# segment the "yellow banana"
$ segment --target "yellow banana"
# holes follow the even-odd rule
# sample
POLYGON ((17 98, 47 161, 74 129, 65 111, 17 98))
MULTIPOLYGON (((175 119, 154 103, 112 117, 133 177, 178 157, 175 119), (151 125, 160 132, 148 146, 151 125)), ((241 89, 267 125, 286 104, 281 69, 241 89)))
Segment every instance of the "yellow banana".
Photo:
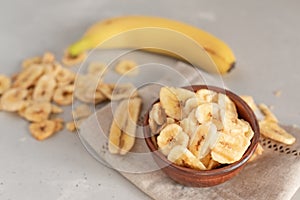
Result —
POLYGON ((83 37, 68 48, 68 51, 71 56, 75 56, 87 50, 98 47, 101 48, 143 48, 148 51, 178 58, 189 62, 192 64, 209 72, 219 73, 223 74, 228 72, 234 67, 235 61, 235 57, 229 46, 219 39, 212 35, 196 27, 180 22, 168 19, 158 17, 142 16, 120 16, 122 17, 113 18, 102 21, 90 27, 86 32, 83 37))

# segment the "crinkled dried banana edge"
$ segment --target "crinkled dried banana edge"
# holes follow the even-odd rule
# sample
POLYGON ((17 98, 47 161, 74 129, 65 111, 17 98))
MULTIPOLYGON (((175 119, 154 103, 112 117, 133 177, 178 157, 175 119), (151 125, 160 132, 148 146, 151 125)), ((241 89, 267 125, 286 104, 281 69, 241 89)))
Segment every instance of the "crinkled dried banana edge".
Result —
POLYGON ((142 104, 142 100, 138 97, 134 97, 134 98, 122 100, 119 104, 114 113, 114 115, 110 130, 109 137, 109 143, 108 148, 110 153, 124 155, 128 153, 134 145, 135 139, 136 126, 141 109, 142 104))

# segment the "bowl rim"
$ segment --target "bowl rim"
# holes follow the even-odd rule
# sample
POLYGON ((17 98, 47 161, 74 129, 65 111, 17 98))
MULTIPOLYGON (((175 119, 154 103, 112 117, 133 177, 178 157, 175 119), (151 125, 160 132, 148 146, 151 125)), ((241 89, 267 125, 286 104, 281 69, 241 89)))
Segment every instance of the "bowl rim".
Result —
POLYGON ((178 169, 181 173, 186 174, 190 174, 210 176, 228 173, 242 166, 248 161, 255 151, 259 141, 260 136, 259 125, 256 117, 253 111, 243 99, 234 93, 226 89, 214 86, 208 85, 189 85, 191 86, 180 87, 186 89, 193 91, 196 91, 202 89, 207 89, 212 90, 216 92, 225 94, 232 100, 235 102, 237 101, 242 104, 242 105, 249 116, 253 121, 252 123, 248 122, 253 130, 254 134, 251 140, 251 143, 244 154, 240 160, 233 163, 220 168, 209 170, 198 170, 190 168, 179 166, 173 163, 167 159, 165 155, 163 155, 153 143, 151 139, 151 133, 148 120, 149 118, 149 113, 152 107, 155 103, 159 102, 159 98, 153 102, 147 111, 144 116, 143 129, 144 138, 147 145, 151 152, 167 165, 163 168, 170 167, 178 169), (253 122, 253 128, 252 124, 253 122))

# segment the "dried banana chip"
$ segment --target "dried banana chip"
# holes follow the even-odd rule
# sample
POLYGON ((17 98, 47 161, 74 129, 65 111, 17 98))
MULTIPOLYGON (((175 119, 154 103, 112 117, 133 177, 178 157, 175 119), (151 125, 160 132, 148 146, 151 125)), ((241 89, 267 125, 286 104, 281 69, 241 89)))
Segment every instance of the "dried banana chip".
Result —
POLYGON ((124 61, 120 61, 117 65, 116 64, 115 71, 118 73, 122 75, 126 75, 131 76, 137 75, 139 71, 138 70, 137 64, 133 61, 129 60, 122 60, 124 61))
POLYGON ((63 129, 64 125, 64 120, 61 118, 54 118, 56 119, 52 119, 50 120, 55 122, 55 132, 57 132, 63 129))
POLYGON ((282 128, 274 121, 266 120, 264 120, 259 122, 260 130, 261 134, 266 137, 271 139, 288 145, 293 145, 291 144, 295 143, 296 139, 295 137, 287 132, 282 128))
POLYGON ((57 84, 60 86, 62 86, 70 84, 74 82, 75 80, 76 75, 71 71, 65 68, 60 68, 55 77, 57 81, 57 84))
POLYGON ((165 113, 160 104, 161 103, 157 103, 153 105, 151 111, 149 113, 149 125, 152 132, 153 133, 157 133, 158 128, 166 123, 167 118, 165 113))
POLYGON ((76 56, 72 56, 66 51, 64 54, 64 56, 62 60, 62 63, 66 66, 70 67, 78 64, 84 61, 87 55, 85 52, 82 53, 76 56))
POLYGON ((277 118, 265 104, 260 104, 259 107, 260 111, 262 112, 264 116, 264 120, 267 121, 271 121, 277 123, 278 123, 278 119, 277 118))
POLYGON ((23 108, 26 104, 26 100, 25 100, 28 93, 28 91, 24 89, 20 88, 12 88, 8 90, 2 95, 0 102, 2 110, 12 112, 17 111, 23 108))
POLYGON ((38 122, 34 122, 29 125, 29 130, 31 134, 35 139, 40 140, 38 141, 44 140, 48 138, 54 134, 56 129, 56 123, 53 121, 49 120, 45 120, 45 121, 38 122))
POLYGON ((222 164, 228 164, 233 163, 241 159, 245 152, 248 148, 251 143, 250 141, 251 139, 246 137, 243 135, 233 135, 222 132, 219 132, 219 137, 217 142, 211 152, 212 158, 216 161, 222 164))
POLYGON ((50 102, 54 93, 54 92, 56 85, 56 81, 54 76, 45 74, 46 75, 41 76, 36 84, 36 85, 33 92, 33 96, 32 96, 34 101, 45 101, 50 102))
POLYGON ((134 85, 133 85, 130 83, 126 83, 122 84, 118 84, 116 85, 110 84, 101 84, 99 88, 99 89, 108 99, 113 100, 118 100, 135 97, 138 95, 137 90, 134 85))
POLYGON ((195 114, 197 119, 199 123, 205 123, 211 121, 213 120, 211 119, 220 119, 220 108, 218 104, 214 103, 206 103, 199 105, 196 110, 195 114))
POLYGON ((199 124, 195 115, 195 109, 192 111, 191 111, 187 118, 184 118, 184 119, 180 121, 180 125, 185 133, 187 133, 190 138, 193 135, 197 129, 199 125, 199 124))
POLYGON ((49 52, 45 52, 42 58, 42 63, 53 63, 55 61, 55 57, 53 53, 49 52))
POLYGON ((33 57, 31 58, 25 59, 22 63, 22 65, 21 63, 23 69, 25 69, 33 65, 40 64, 42 63, 42 57, 33 57))
POLYGON ((10 88, 11 84, 11 79, 8 77, 4 75, 0 74, 0 95, 1 95, 10 88))
POLYGON ((73 99, 74 85, 65 85, 67 86, 63 86, 56 89, 54 93, 53 100, 53 101, 59 105, 69 105, 71 104, 73 99))
POLYGON ((72 115, 74 119, 80 119, 89 117, 92 113, 92 112, 90 108, 87 104, 82 104, 78 106, 72 111, 72 115))
POLYGON ((162 130, 157 138, 157 143, 159 148, 163 154, 167 156, 170 152, 172 148, 178 145, 180 145, 184 147, 187 147, 189 140, 189 136, 185 133, 179 125, 175 124, 169 124, 162 130))
POLYGON ((220 93, 218 93, 218 105, 219 105, 221 109, 225 110, 226 112, 230 112, 237 118, 238 116, 235 104, 232 101, 227 95, 220 93))
POLYGON ((186 101, 190 98, 195 97, 194 93, 188 90, 180 88, 166 87, 162 87, 160 91, 160 102, 167 115, 177 120, 181 120, 183 117, 183 113, 182 111, 186 101))
POLYGON ((67 122, 66 125, 66 129, 71 132, 75 132, 77 129, 76 130, 76 125, 74 121, 70 121, 72 122, 67 122))
POLYGON ((43 74, 44 70, 43 66, 39 65, 33 65, 25 69, 19 74, 17 75, 16 79, 13 83, 13 87, 28 88, 32 86, 36 83, 36 80, 43 74))
POLYGON ((125 155, 133 147, 135 140, 136 125, 137 123, 139 114, 141 109, 142 101, 140 98, 132 98, 134 99, 130 99, 121 101, 116 110, 114 114, 114 118, 110 129, 109 140, 109 149, 110 153, 116 154, 118 153, 122 155, 125 155))
POLYGON ((51 106, 51 113, 56 114, 62 113, 63 111, 63 109, 58 106, 57 106, 53 104, 51 106))
POLYGON ((97 76, 102 76, 106 73, 107 69, 107 68, 106 64, 98 62, 91 62, 88 67, 88 74, 89 74, 97 76))
POLYGON ((206 167, 202 164, 200 160, 199 160, 185 147, 181 145, 177 145, 172 148, 167 158, 172 162, 180 166, 194 168, 192 169, 202 170, 206 170, 206 167))
POLYGON ((39 122, 47 120, 51 112, 51 104, 48 102, 34 102, 33 104, 27 107, 24 113, 24 117, 29 121, 34 122, 39 122))
MULTIPOLYGON (((54 76, 55 77, 57 76, 60 71, 61 73, 62 67, 59 63, 55 62, 46 64, 42 65, 44 66, 44 73, 50 75, 50 74, 54 76)), ((61 79, 63 78, 61 77, 60 77, 61 79)), ((61 74, 60 76, 62 76, 61 74)))
POLYGON ((194 97, 195 98, 191 98, 187 99, 183 108, 183 118, 187 117, 191 112, 204 102, 201 101, 200 98, 194 97))
POLYGON ((219 136, 219 134, 216 127, 213 123, 207 123, 199 126, 192 136, 191 135, 190 142, 188 148, 198 159, 202 159, 203 158, 209 154, 211 150, 215 146, 219 136))
POLYGON ((201 101, 209 103, 217 103, 218 101, 218 97, 217 93, 211 90, 205 89, 201 89, 196 92, 197 99, 198 97, 200 100, 201 101))

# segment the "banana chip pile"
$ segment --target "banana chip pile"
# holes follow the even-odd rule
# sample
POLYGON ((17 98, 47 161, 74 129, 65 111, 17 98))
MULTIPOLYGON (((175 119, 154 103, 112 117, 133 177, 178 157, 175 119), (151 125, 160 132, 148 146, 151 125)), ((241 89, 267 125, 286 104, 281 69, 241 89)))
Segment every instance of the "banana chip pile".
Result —
MULTIPOLYGON (((104 101, 125 99, 136 94, 136 89, 131 83, 117 84, 105 83, 98 79, 104 75, 107 70, 107 66, 101 63, 95 62, 90 63, 86 74, 76 74, 71 70, 64 67, 57 61, 52 53, 46 52, 43 56, 35 57, 24 60, 22 64, 22 68, 20 72, 11 77, 0 75, 0 108, 4 111, 17 113, 21 117, 29 121, 29 130, 32 136, 38 140, 43 140, 53 135, 63 129, 65 123, 63 119, 57 117, 58 114, 63 112, 62 106, 67 106, 72 104, 74 97, 83 103, 73 110, 73 117, 76 122, 72 121, 65 124, 68 131, 75 131, 80 125, 91 113, 90 109, 88 105, 97 104, 104 101)), ((64 64, 70 66, 79 63, 85 58, 85 53, 76 57, 70 57, 66 56, 62 59, 64 64)), ((119 66, 120 71, 122 67, 119 66)))
POLYGON ((216 168, 223 164, 230 164, 240 160, 250 144, 254 133, 248 122, 238 118, 236 107, 229 97, 221 93, 217 93, 211 90, 203 89, 193 92, 182 88, 164 87, 160 89, 160 102, 154 104, 149 114, 149 125, 153 134, 158 134, 157 139, 157 144, 160 151, 172 162, 178 165, 199 170, 208 170, 216 168))

